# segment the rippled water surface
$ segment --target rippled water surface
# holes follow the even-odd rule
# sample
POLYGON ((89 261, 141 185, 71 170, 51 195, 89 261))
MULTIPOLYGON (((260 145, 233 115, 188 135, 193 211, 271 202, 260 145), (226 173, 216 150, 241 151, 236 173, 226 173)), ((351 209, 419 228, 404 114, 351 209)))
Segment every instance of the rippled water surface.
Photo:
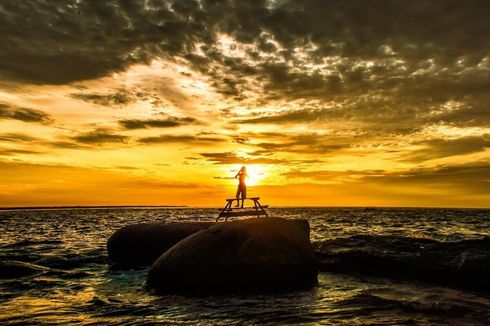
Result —
MULTIPOLYGON (((379 278, 320 273, 318 286, 313 290, 286 294, 253 296, 217 296, 201 298, 189 298, 177 296, 157 296, 146 292, 143 287, 147 270, 110 271, 105 246, 108 237, 120 227, 134 223, 168 221, 210 220, 216 216, 216 209, 165 208, 161 209, 117 209, 68 209, 0 211, 0 256, 2 261, 19 261, 32 263, 46 268, 35 274, 15 279, 0 279, 0 324, 157 324, 256 324, 340 324, 485 324, 490 323, 490 298, 488 294, 407 281, 397 281, 379 278)), ((289 218, 307 218, 312 228, 311 239, 315 242, 361 234, 392 235, 450 241, 482 238, 490 235, 490 210, 444 209, 312 208, 278 208, 270 210, 271 215, 289 218)))

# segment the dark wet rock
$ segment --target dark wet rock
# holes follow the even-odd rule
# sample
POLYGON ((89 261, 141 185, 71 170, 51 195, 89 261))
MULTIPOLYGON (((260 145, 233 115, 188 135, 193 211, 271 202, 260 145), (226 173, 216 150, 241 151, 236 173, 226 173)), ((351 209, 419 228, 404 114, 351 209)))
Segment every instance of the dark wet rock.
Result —
POLYGON ((160 293, 174 293, 192 295, 204 295, 216 293, 256 293, 279 292, 310 288, 316 285, 318 270, 316 260, 309 239, 309 223, 305 220, 288 220, 280 218, 253 218, 218 224, 186 238, 167 251, 151 266, 146 285, 160 293))
POLYGON ((490 289, 490 237, 474 240, 466 240, 454 242, 440 242, 435 240, 394 236, 378 236, 359 235, 351 237, 325 241, 315 245, 321 271, 345 273, 415 280, 488 292, 490 289))
POLYGON ((107 246, 109 257, 119 267, 128 267, 142 265, 150 265, 165 251, 184 238, 196 232, 209 227, 215 224, 214 222, 185 222, 183 223, 151 223, 130 225, 117 230, 108 240, 107 246))
POLYGON ((45 267, 29 263, 18 261, 0 261, 0 278, 5 279, 21 277, 32 275, 43 272, 50 269, 45 268, 45 267))

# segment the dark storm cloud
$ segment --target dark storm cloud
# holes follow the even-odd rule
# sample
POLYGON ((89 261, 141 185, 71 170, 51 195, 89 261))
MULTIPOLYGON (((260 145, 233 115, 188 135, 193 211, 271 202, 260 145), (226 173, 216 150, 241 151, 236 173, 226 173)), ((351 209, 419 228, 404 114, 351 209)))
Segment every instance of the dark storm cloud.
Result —
POLYGON ((13 107, 7 104, 0 103, 0 119, 10 119, 22 121, 27 122, 34 122, 46 124, 52 122, 52 119, 49 114, 39 110, 29 108, 17 107, 13 107))
POLYGON ((490 190, 490 180, 486 176, 490 175, 490 162, 486 161, 473 162, 475 163, 442 166, 434 169, 415 169, 399 176, 393 175, 386 181, 398 183, 403 183, 406 179, 410 182, 417 182, 428 181, 434 183, 450 183, 450 184, 463 186, 467 185, 478 186, 483 193, 488 193, 490 190))
POLYGON ((159 135, 161 136, 149 137, 144 137, 139 139, 139 142, 143 144, 151 144, 174 143, 184 143, 182 144, 191 143, 199 143, 206 144, 219 143, 225 141, 224 139, 215 137, 200 136, 186 135, 159 135))
POLYGON ((18 154, 42 154, 42 153, 35 151, 28 150, 14 149, 4 149, 0 148, 0 156, 14 156, 18 154))
POLYGON ((255 152, 258 154, 263 153, 261 154, 284 152, 309 154, 320 153, 329 153, 338 150, 350 147, 354 139, 350 137, 334 135, 322 135, 314 133, 307 133, 303 134, 299 134, 285 135, 285 141, 273 142, 260 142, 253 144, 262 149, 255 152))
POLYGON ((397 173, 389 173, 384 177, 371 177, 365 181, 381 181, 387 184, 401 185, 404 184, 424 185, 436 187, 446 187, 449 189, 460 188, 479 195, 489 193, 490 189, 490 179, 486 176, 490 175, 490 162, 486 161, 478 161, 478 162, 463 164, 441 166, 434 168, 425 168, 413 169, 405 172, 397 173))
MULTIPOLYGON (((399 157, 398 161, 405 161, 415 163, 420 163, 428 160, 460 155, 482 152, 490 147, 490 135, 486 134, 479 136, 469 136, 457 138, 441 138, 412 141, 405 139, 406 135, 417 133, 419 129, 409 129, 405 130, 399 129, 390 130, 386 129, 381 132, 377 130, 361 129, 363 130, 340 130, 334 133, 325 134, 313 133, 246 133, 240 136, 239 141, 243 144, 259 148, 250 154, 257 155, 272 155, 280 153, 325 154, 346 150, 351 154, 360 156, 374 152, 381 153, 393 153, 394 157, 399 157), (415 145, 419 149, 412 149, 415 145)), ((303 159, 302 164, 307 162, 303 159)), ((314 161, 310 163, 319 163, 314 161)))
MULTIPOLYGON (((21 133, 5 133, 0 135, 0 142, 4 142, 21 144, 25 144, 30 146, 35 145, 45 146, 50 148, 73 149, 85 149, 89 148, 89 146, 73 142, 74 141, 54 140, 47 140, 40 138, 21 133)), ((36 151, 31 153, 37 153, 36 151)))
POLYGON ((381 128, 385 130, 389 129, 401 131, 411 129, 415 131, 417 127, 426 123, 434 123, 434 118, 428 105, 435 105, 432 103, 422 103, 419 99, 415 100, 409 99, 402 100, 377 94, 368 94, 370 93, 352 97, 344 97, 336 99, 339 103, 332 101, 318 107, 306 106, 300 109, 290 109, 271 114, 266 112, 252 116, 235 119, 234 122, 240 124, 276 124, 299 123, 332 122, 352 122, 365 123, 364 128, 369 129, 369 126, 375 126, 376 129, 381 128))
POLYGON ((215 164, 280 164, 285 162, 282 160, 276 159, 260 156, 258 156, 247 158, 240 157, 233 153, 229 152, 218 152, 216 153, 201 153, 200 155, 206 159, 206 160, 211 162, 215 164))
POLYGON ((96 130, 85 133, 82 133, 78 135, 70 138, 74 141, 83 144, 94 144, 115 143, 125 143, 129 138, 126 136, 115 134, 112 131, 104 129, 98 129, 96 130))
MULTIPOLYGON (((319 107, 291 112, 240 119, 242 123, 301 123, 333 118, 380 124, 402 123, 406 125, 440 123, 463 125, 489 125, 488 92, 490 84, 490 4, 487 0, 381 1, 326 1, 322 0, 256 1, 233 0, 227 1, 80 1, 70 0, 56 1, 38 0, 28 1, 6 0, 0 3, 0 36, 2 43, 0 50, 0 73, 12 79, 35 83, 62 84, 109 75, 137 63, 148 63, 155 58, 184 58, 195 69, 210 77, 211 83, 218 91, 237 100, 246 99, 246 91, 258 93, 261 99, 312 99, 340 104, 340 108, 335 110, 319 107), (245 46, 241 51, 242 57, 235 57, 219 45, 219 35, 227 35, 238 41, 232 46, 245 46), (459 101, 462 106, 459 110, 448 112, 438 110, 448 101, 459 101)), ((111 103, 123 105, 132 100, 124 94, 80 94, 78 98, 100 104, 111 103)))
POLYGON ((4 44, 0 53, 0 70, 11 77, 36 83, 60 84, 78 80, 88 79, 103 76, 115 71, 122 69, 132 62, 145 61, 145 55, 140 48, 144 42, 131 27, 138 15, 138 9, 142 9, 142 3, 126 6, 115 2, 83 1, 61 1, 57 2, 41 1, 20 2, 16 1, 4 1, 0 4, 1 8, 0 22, 2 26, 1 35, 4 44))
POLYGON ((445 187, 449 188, 454 187, 460 187, 478 193, 488 193, 490 190, 490 179, 484 176, 490 175, 490 161, 478 161, 473 163, 437 166, 433 168, 418 168, 402 171, 367 170, 361 171, 304 171, 298 170, 285 173, 282 175, 288 178, 296 178, 309 179, 313 181, 324 182, 357 182, 377 184, 383 184, 429 186, 445 187))
MULTIPOLYGON (((147 87, 135 86, 130 89, 128 88, 120 88, 114 89, 104 92, 91 92, 83 91, 71 94, 71 97, 80 100, 102 106, 117 108, 127 106, 138 101, 146 101, 151 103, 155 107, 160 107, 164 106, 164 102, 162 100, 162 96, 160 96, 156 90, 147 87)), ((184 95, 177 92, 169 86, 164 87, 159 85, 160 92, 162 92, 166 95, 167 99, 172 98, 172 96, 183 97, 184 95)))
POLYGON ((2 1, 0 5, 0 36, 3 42, 0 52, 0 71, 14 79, 37 83, 61 84, 104 76, 123 69, 134 63, 147 63, 155 57, 168 57, 186 52, 187 48, 197 39, 207 39, 209 33, 206 22, 190 15, 200 16, 201 13, 196 2, 191 1, 172 3, 163 1, 86 1, 64 0, 56 2, 41 0, 27 2, 11 1, 2 1))
POLYGON ((356 171, 352 170, 336 171, 322 170, 314 171, 310 171, 295 170, 281 174, 281 175, 287 178, 299 178, 308 179, 316 181, 336 181, 340 180, 347 181, 357 181, 361 179, 373 176, 383 176, 388 172, 381 170, 368 170, 356 171))
POLYGON ((0 134, 0 141, 7 142, 19 143, 36 141, 38 138, 30 136, 25 134, 19 133, 3 133, 5 134, 0 134))
MULTIPOLYGON (((42 143, 45 145, 53 148, 66 149, 85 149, 89 148, 89 146, 82 144, 70 141, 49 141, 42 143)), ((92 143, 88 143, 86 144, 90 144, 92 143)))
MULTIPOLYGON (((2 37, 5 45, 1 53, 2 70, 10 74, 42 82, 64 82, 101 76, 136 62, 147 62, 153 57, 177 54, 190 56, 195 45, 199 42, 207 55, 191 59, 205 68, 215 62, 231 66, 235 70, 245 70, 242 63, 219 52, 215 47, 216 33, 232 34, 239 42, 256 45, 249 55, 258 55, 254 51, 269 53, 277 52, 276 47, 264 33, 273 37, 283 49, 279 54, 283 58, 293 60, 292 52, 295 47, 309 43, 316 45, 310 60, 315 62, 326 56, 335 55, 350 58, 367 58, 390 57, 397 53, 402 57, 418 63, 420 59, 433 58, 443 63, 450 62, 464 56, 474 64, 489 54, 487 43, 490 25, 484 14, 489 12, 489 3, 483 0, 464 2, 454 0, 418 1, 334 1, 312 0, 274 2, 270 1, 128 1, 83 1, 67 0, 54 2, 42 0, 23 2, 11 0, 1 2, 2 37)), ((273 69, 273 62, 265 66, 270 78, 280 83, 293 79, 281 67, 273 69)), ((245 72, 250 74, 256 72, 252 67, 245 72)))
POLYGON ((106 94, 94 93, 77 93, 70 95, 74 98, 100 105, 107 106, 121 106, 129 104, 134 102, 136 100, 127 92, 120 90, 113 93, 106 94))
POLYGON ((437 139, 414 143, 416 144, 425 146, 427 148, 413 151, 407 154, 404 154, 402 160, 407 161, 421 162, 427 160, 440 158, 481 152, 490 147, 490 135, 485 135, 481 136, 475 136, 452 139, 437 139))
POLYGON ((490 127, 490 97, 483 92, 480 95, 466 96, 461 103, 461 107, 456 110, 451 110, 444 112, 438 112, 432 116, 428 119, 430 123, 443 123, 461 126, 463 127, 470 126, 475 126, 490 127))
POLYGON ((329 122, 352 123, 362 123, 364 129, 369 130, 381 129, 385 131, 390 130, 401 133, 414 132, 425 126, 436 124, 446 124, 462 127, 477 126, 486 127, 490 126, 490 100, 485 95, 471 96, 465 96, 460 99, 451 97, 436 99, 432 96, 422 96, 397 94, 389 95, 377 94, 363 94, 353 97, 340 97, 318 107, 306 106, 300 109, 283 110, 276 113, 265 112, 233 119, 233 122, 237 124, 296 124, 329 122), (448 105, 455 105, 455 108, 448 108, 448 105))
POLYGON ((328 118, 337 115, 337 117, 343 113, 339 112, 335 113, 333 109, 317 109, 308 107, 310 108, 306 108, 298 110, 285 110, 281 112, 275 114, 263 115, 256 117, 241 119, 236 120, 236 123, 245 124, 261 124, 263 123, 278 124, 286 123, 303 122, 324 121, 328 118))
POLYGON ((179 118, 175 117, 171 117, 163 119, 144 119, 140 120, 136 119, 122 120, 118 122, 126 129, 134 129, 155 128, 167 128, 176 127, 184 125, 194 124, 199 123, 197 119, 190 117, 179 118))

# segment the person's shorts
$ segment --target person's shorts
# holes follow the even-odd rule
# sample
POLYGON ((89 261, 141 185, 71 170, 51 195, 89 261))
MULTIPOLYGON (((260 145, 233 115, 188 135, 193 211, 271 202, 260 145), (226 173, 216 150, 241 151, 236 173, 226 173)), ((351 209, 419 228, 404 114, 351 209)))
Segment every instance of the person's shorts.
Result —
POLYGON ((239 184, 237 190, 236 197, 237 197, 241 194, 242 199, 243 198, 246 198, 246 185, 239 184))

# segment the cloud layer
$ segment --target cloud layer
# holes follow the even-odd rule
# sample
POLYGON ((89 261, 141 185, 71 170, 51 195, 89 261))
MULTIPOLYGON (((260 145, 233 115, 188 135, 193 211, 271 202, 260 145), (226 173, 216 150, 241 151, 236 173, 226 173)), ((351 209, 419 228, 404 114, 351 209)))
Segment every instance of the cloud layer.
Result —
POLYGON ((9 119, 21 121, 26 122, 49 123, 52 121, 50 115, 42 111, 34 109, 21 107, 13 107, 7 104, 0 103, 0 119, 9 119))
MULTIPOLYGON (((487 164, 490 158, 490 3, 485 0, 382 1, 268 0, 181 0, 59 1, 37 0, 27 1, 5 0, 0 2, 0 128, 0 156, 33 162, 41 156, 52 163, 79 157, 81 165, 90 165, 94 161, 112 161, 112 155, 125 160, 131 158, 146 168, 157 162, 181 167, 175 178, 194 173, 187 165, 199 165, 211 173, 224 166, 239 164, 253 164, 278 167, 272 183, 304 182, 323 183, 361 181, 374 184, 424 185, 451 180, 452 184, 464 184, 476 191, 488 193, 487 164), (160 157, 154 154, 157 147, 165 148, 160 157)), ((128 164, 126 171, 139 171, 128 164)))

